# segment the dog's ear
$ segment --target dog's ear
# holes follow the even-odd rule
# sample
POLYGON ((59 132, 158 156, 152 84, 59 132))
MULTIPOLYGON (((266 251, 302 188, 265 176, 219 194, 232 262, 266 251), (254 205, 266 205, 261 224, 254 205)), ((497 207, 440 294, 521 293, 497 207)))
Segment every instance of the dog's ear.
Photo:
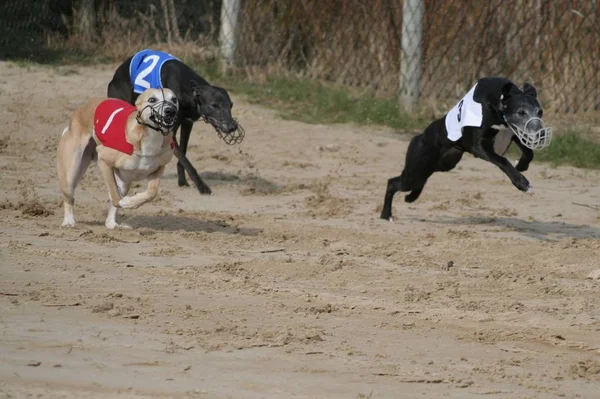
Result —
POLYGON ((194 97, 200 96, 201 94, 201 87, 195 80, 191 80, 190 83, 190 85, 192 88, 193 93, 194 97))
POLYGON ((526 82, 523 86, 523 92, 525 95, 529 95, 535 97, 533 98, 537 98, 537 92, 536 88, 532 85, 526 82))
POLYGON ((195 81, 193 79, 190 83, 191 87, 192 87, 193 95, 195 99, 198 103, 202 104, 207 101, 209 101, 210 95, 211 89, 212 91, 212 86, 208 85, 201 85, 195 81))

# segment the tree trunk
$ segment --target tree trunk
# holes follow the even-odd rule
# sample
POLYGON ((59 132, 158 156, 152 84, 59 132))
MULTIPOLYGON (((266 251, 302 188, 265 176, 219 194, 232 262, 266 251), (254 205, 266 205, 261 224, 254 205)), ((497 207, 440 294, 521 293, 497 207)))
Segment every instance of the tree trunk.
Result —
POLYGON ((96 11, 94 5, 94 0, 81 0, 81 2, 78 14, 77 29, 79 34, 87 41, 94 41, 96 38, 96 11))

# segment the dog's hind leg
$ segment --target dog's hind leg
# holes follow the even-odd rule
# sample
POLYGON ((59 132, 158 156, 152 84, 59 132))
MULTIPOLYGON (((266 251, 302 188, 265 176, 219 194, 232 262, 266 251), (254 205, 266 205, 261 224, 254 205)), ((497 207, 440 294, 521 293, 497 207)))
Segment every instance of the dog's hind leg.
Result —
POLYGON ((392 214, 392 205, 394 196, 396 192, 401 191, 408 191, 402 189, 403 187, 402 181, 403 175, 388 179, 382 214, 381 212, 380 218, 386 220, 393 221, 392 214))
POLYGON ((380 218, 392 221, 392 204, 395 193, 399 191, 403 192, 410 191, 412 192, 404 197, 406 202, 413 202, 419 197, 429 177, 434 173, 439 157, 439 149, 426 144, 424 134, 420 134, 412 138, 407 151, 406 160, 404 170, 400 176, 389 179, 385 196, 383 209, 380 218))
POLYGON ((176 145, 177 151, 174 152, 178 159, 177 168, 178 180, 178 184, 180 187, 188 185, 185 175, 186 171, 202 195, 210 195, 212 192, 208 186, 200 177, 196 170, 186 157, 187 148, 193 125, 193 122, 187 120, 183 120, 180 129, 180 141, 178 145, 176 145))
POLYGON ((95 143, 92 139, 83 145, 77 143, 67 127, 63 132, 58 148, 57 155, 57 169, 60 187, 63 198, 64 216, 61 227, 70 227, 75 226, 74 207, 74 195, 76 187, 95 156, 95 143))

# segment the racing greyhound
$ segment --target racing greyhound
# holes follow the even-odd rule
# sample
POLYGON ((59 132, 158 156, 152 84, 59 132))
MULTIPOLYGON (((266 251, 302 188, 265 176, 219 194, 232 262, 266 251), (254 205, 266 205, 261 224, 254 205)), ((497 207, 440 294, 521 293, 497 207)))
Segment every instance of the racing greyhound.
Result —
POLYGON ((524 192, 533 192, 529 182, 521 172, 526 171, 534 156, 533 150, 539 150, 549 146, 552 135, 552 128, 544 126, 542 108, 537 99, 537 89, 526 82, 521 90, 510 80, 499 77, 487 77, 479 80, 458 104, 443 117, 431 123, 424 132, 412 138, 407 151, 404 170, 401 175, 388 180, 383 209, 380 218, 392 221, 392 204, 395 193, 399 191, 410 192, 405 198, 405 202, 413 202, 419 197, 429 177, 435 172, 444 172, 452 170, 461 159, 464 152, 470 153, 497 166, 508 176, 515 187, 524 192), (513 141, 523 153, 515 167, 503 156, 513 141))
POLYGON ((172 134, 176 121, 178 106, 177 98, 170 89, 148 89, 137 98, 134 106, 117 99, 92 99, 73 113, 68 126, 64 129, 58 146, 57 157, 57 167, 60 186, 64 202, 64 216, 62 227, 75 226, 75 220, 73 210, 75 188, 87 169, 91 161, 95 160, 108 189, 111 203, 105 225, 109 229, 128 226, 116 224, 117 208, 136 208, 154 199, 157 194, 160 180, 167 164, 173 157, 173 139, 172 134), (148 183, 146 191, 127 197, 131 182, 148 178, 148 183))

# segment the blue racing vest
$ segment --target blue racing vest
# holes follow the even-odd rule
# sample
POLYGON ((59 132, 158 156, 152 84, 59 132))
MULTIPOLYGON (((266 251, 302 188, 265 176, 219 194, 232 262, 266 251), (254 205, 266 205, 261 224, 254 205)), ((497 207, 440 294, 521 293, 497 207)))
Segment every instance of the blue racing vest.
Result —
POLYGON ((135 93, 141 93, 150 88, 162 88, 161 73, 162 65, 168 60, 179 60, 170 54, 153 50, 145 49, 135 54, 131 60, 129 69, 131 82, 135 93))

